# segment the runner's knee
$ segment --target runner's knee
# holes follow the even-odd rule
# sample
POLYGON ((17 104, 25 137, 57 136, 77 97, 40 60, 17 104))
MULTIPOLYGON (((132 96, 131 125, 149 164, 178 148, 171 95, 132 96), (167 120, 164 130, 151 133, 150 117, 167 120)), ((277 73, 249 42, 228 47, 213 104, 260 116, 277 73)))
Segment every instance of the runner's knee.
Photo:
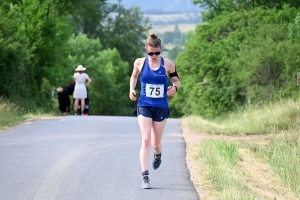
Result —
POLYGON ((151 143, 150 139, 148 138, 143 138, 142 141, 142 145, 146 147, 149 147, 151 143))

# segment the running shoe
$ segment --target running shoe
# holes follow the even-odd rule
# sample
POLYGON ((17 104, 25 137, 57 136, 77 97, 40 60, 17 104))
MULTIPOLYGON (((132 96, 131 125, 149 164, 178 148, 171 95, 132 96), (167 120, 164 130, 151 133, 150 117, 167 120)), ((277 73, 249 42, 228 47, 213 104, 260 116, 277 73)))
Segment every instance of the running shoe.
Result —
POLYGON ((161 158, 161 153, 159 154, 155 154, 154 152, 154 159, 152 163, 152 166, 154 170, 158 169, 162 161, 161 158))
POLYGON ((143 178, 141 184, 141 188, 144 189, 150 189, 151 188, 150 185, 150 180, 148 176, 143 176, 143 178))

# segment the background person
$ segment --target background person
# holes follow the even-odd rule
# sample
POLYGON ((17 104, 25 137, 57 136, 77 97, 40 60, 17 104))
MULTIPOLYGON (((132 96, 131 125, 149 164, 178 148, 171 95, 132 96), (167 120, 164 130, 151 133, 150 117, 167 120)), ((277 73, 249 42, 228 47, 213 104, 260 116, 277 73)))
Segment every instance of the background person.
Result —
POLYGON ((83 115, 85 106, 85 100, 87 97, 87 90, 86 86, 92 82, 92 81, 88 75, 89 74, 84 73, 83 71, 87 70, 82 65, 78 65, 75 71, 77 71, 74 75, 75 87, 73 97, 75 99, 74 104, 74 111, 76 116, 77 114, 77 110, 79 98, 81 101, 81 107, 80 105, 81 111, 81 115, 83 115))
MULTIPOLYGON (((86 87, 87 89, 87 98, 85 98, 85 105, 83 115, 86 116, 90 115, 91 114, 90 110, 89 101, 89 92, 88 87, 86 87)), ((81 115, 81 101, 79 98, 77 109, 77 114, 81 115)), ((73 105, 75 101, 75 100, 73 97, 73 105)))
POLYGON ((162 47, 160 39, 154 34, 152 34, 147 38, 145 46, 148 56, 141 58, 137 58, 134 63, 133 71, 130 80, 130 87, 129 98, 133 101, 137 101, 135 89, 138 78, 140 74, 141 90, 140 97, 139 97, 136 111, 141 132, 142 138, 142 143, 140 151, 140 161, 142 172, 142 179, 141 188, 147 189, 150 188, 149 170, 150 158, 150 145, 151 143, 155 151, 152 166, 154 170, 158 169, 161 163, 162 143, 161 143, 164 130, 170 112, 169 110, 168 97, 172 97, 180 86, 179 77, 174 64, 171 60, 161 57, 160 55, 162 47), (168 75, 172 82, 173 86, 168 86, 168 75))
POLYGON ((72 95, 73 95, 75 84, 75 82, 70 83, 70 84, 63 87, 59 87, 55 90, 59 93, 58 94, 59 110, 61 111, 61 115, 64 116, 66 116, 70 110, 71 101, 69 96, 72 95))

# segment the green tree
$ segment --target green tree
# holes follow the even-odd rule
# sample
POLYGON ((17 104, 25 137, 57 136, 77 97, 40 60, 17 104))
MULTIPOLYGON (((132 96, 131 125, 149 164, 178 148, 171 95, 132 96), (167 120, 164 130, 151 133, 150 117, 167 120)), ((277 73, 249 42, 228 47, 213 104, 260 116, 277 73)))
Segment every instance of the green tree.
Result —
POLYGON ((20 29, 18 21, 22 14, 15 11, 15 6, 12 6, 11 9, 7 8, 8 4, 0 6, 0 47, 1 51, 0 58, 0 70, 1 68, 0 79, 1 84, 0 87, 0 95, 9 98, 16 100, 20 100, 24 97, 30 97, 30 88, 33 83, 30 76, 32 72, 30 68, 29 69, 30 60, 33 55, 32 53, 33 49, 30 44, 29 40, 26 36, 26 33, 24 29, 20 29))
POLYGON ((168 53, 168 58, 172 60, 175 60, 178 54, 183 51, 182 47, 180 46, 176 46, 172 48, 168 53))
POLYGON ((206 21, 215 17, 223 13, 224 12, 235 12, 240 11, 244 12, 244 11, 253 9, 258 8, 272 9, 273 8, 281 9, 287 4, 292 7, 298 8, 300 7, 300 3, 299 1, 291 0, 237 0, 233 1, 223 0, 193 0, 194 4, 199 4, 201 8, 202 7, 206 9, 207 9, 207 11, 202 13, 202 18, 205 22, 206 21))
POLYGON ((89 86, 89 91, 90 105, 92 114, 105 115, 127 115, 132 112, 132 106, 128 98, 128 88, 129 78, 128 73, 129 67, 127 63, 121 60, 120 55, 116 49, 104 49, 99 39, 89 39, 86 35, 82 34, 77 36, 78 37, 73 36, 68 43, 69 53, 69 60, 70 66, 66 72, 64 77, 72 77, 75 71, 74 70, 78 64, 81 64, 87 68, 86 73, 92 78, 92 82, 89 86))
MULTIPOLYGON (((7 45, 8 47, 15 42, 14 47, 19 50, 19 59, 14 58, 14 62, 9 61, 4 65, 8 66, 17 61, 20 65, 9 68, 12 75, 16 75, 16 80, 9 83, 6 90, 15 91, 15 84, 19 87, 14 94, 8 94, 9 98, 23 104, 31 104, 30 107, 45 107, 49 105, 51 90, 47 91, 44 87, 48 87, 48 83, 54 83, 56 80, 56 75, 66 63, 65 62, 66 55, 64 49, 66 43, 72 31, 72 27, 68 23, 68 19, 63 15, 59 15, 56 5, 56 1, 44 1, 31 0, 23 2, 21 1, 16 2, 12 1, 5 1, 1 6, 1 15, 6 16, 4 15, 10 16, 9 22, 12 27, 3 26, 3 33, 7 32, 8 33, 14 28, 16 37, 12 37, 12 35, 4 35, 0 37, 2 39, 6 39, 7 45), (19 43, 23 45, 15 45, 19 43), (20 37, 16 35, 23 35, 20 37)), ((10 54, 13 52, 7 49, 7 50, 4 54, 10 54)), ((3 21, 8 19, 4 16, 3 21)), ((2 58, 0 62, 5 61, 2 58)))
POLYGON ((174 37, 174 33, 169 31, 168 31, 164 33, 162 39, 162 41, 166 44, 170 44, 168 43, 172 44, 174 37))
POLYGON ((293 40, 297 40, 296 41, 300 39, 300 14, 299 14, 295 17, 294 22, 291 22, 288 27, 288 37, 293 40))
POLYGON ((173 36, 176 38, 183 38, 183 35, 178 26, 178 24, 176 24, 173 32, 173 36))
POLYGON ((143 56, 142 52, 144 52, 144 42, 148 36, 146 33, 151 29, 148 18, 144 18, 143 15, 138 7, 133 7, 126 9, 122 6, 120 6, 118 12, 117 16, 109 16, 106 20, 105 25, 102 30, 103 38, 107 38, 102 41, 104 48, 116 48, 120 54, 121 58, 128 63, 133 66, 133 62, 137 57, 141 57, 143 56))
POLYGON ((128 99, 128 84, 133 62, 138 57, 143 56, 144 42, 151 27, 147 18, 145 19, 138 8, 126 9, 120 5, 111 4, 104 0, 88 1, 68 0, 50 0, 46 1, 38 0, 19 1, 9 0, 0 2, 0 37, 2 54, 0 56, 0 66, 2 70, 0 79, 3 83, 0 87, 0 95, 22 103, 27 107, 44 108, 51 109, 52 105, 51 96, 52 87, 61 86, 70 82, 76 66, 80 63, 91 67, 90 70, 99 73, 105 77, 95 76, 94 82, 102 83, 110 90, 107 97, 97 94, 99 88, 91 89, 92 97, 102 103, 101 105, 95 104, 94 110, 100 113, 124 115, 135 106, 128 99), (96 68, 96 63, 102 65, 101 69, 96 68), (82 33, 86 33, 86 38, 82 40, 82 33), (74 32, 79 36, 70 38, 74 32), (82 41, 86 42, 90 47, 83 45, 82 41), (102 43, 97 42, 98 38, 101 38, 102 43), (78 42, 78 44, 71 43, 73 41, 78 42), (80 49, 85 49, 83 54, 80 49), (113 104, 122 106, 112 106, 113 104))
POLYGON ((77 9, 75 13, 71 16, 76 30, 76 34, 84 33, 90 38, 106 38, 101 41, 104 48, 116 48, 119 52, 122 59, 130 64, 132 64, 137 57, 141 57, 144 44, 142 43, 147 37, 146 33, 151 29, 148 18, 144 18, 143 14, 138 7, 132 7, 128 9, 121 5, 111 4, 106 1, 93 1, 89 0, 84 2, 82 6, 86 9, 77 9))
POLYGON ((171 105, 182 115, 195 114, 200 114, 207 117, 216 116, 224 112, 232 111, 237 107, 244 104, 249 100, 253 102, 276 100, 281 97, 290 97, 294 95, 297 88, 295 86, 295 74, 298 64, 298 56, 295 49, 299 46, 289 41, 288 34, 288 25, 295 20, 298 11, 294 8, 290 8, 286 6, 282 9, 273 9, 269 10, 259 9, 255 9, 247 12, 225 13, 217 16, 209 22, 197 27, 195 36, 185 44, 186 47, 184 52, 180 53, 176 60, 176 65, 181 76, 182 85, 177 96, 171 101, 171 105))
POLYGON ((230 12, 236 11, 240 10, 239 11, 250 8, 251 4, 251 2, 246 0, 238 0, 234 1, 222 0, 193 0, 194 4, 199 4, 200 6, 201 7, 206 9, 208 11, 203 12, 202 15, 202 20, 205 21, 212 19, 217 16, 221 14, 225 11, 230 12))
POLYGON ((260 27, 255 31, 259 34, 245 39, 242 45, 237 57, 232 64, 233 71, 241 88, 243 88, 240 93, 246 101, 255 104, 262 102, 276 101, 285 98, 289 98, 298 96, 298 90, 295 77, 298 71, 298 67, 300 64, 300 53, 296 50, 300 48, 299 43, 287 39, 287 24, 278 26, 273 24, 260 27))
POLYGON ((187 31, 189 32, 185 33, 184 38, 185 36, 185 42, 187 43, 192 40, 192 39, 195 35, 195 31, 191 30, 192 31, 187 31))
POLYGON ((108 1, 104 0, 87 0, 85 1, 78 1, 79 3, 74 7, 71 18, 73 26, 75 27, 75 32, 77 35, 82 33, 87 35, 90 38, 103 38, 103 29, 105 26, 104 24, 107 19, 111 15, 118 12, 118 5, 116 4, 111 4, 106 2, 108 1))
POLYGON ((34 0, 30 0, 18 5, 19 11, 22 12, 22 25, 30 42, 34 49, 33 52, 34 56, 31 58, 32 74, 31 76, 36 83, 36 91, 33 95, 37 102, 37 107, 44 107, 44 104, 51 100, 49 97, 50 91, 45 94, 43 94, 44 89, 42 87, 43 80, 52 84, 56 82, 57 76, 66 64, 65 58, 67 57, 66 50, 66 43, 72 32, 72 28, 68 23, 67 19, 63 15, 61 16, 57 15, 54 2, 48 1, 42 2, 34 0))

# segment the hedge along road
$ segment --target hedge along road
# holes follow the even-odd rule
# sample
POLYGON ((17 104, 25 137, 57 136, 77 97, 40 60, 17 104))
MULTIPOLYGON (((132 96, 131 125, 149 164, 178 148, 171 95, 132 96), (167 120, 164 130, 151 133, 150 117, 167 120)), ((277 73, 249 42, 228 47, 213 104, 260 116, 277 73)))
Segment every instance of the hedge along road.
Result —
MULTIPOLYGON (((188 200, 200 199, 190 179, 185 158, 185 145, 180 126, 180 119, 169 119, 165 131, 163 139, 162 164, 158 170, 149 169, 152 189, 141 189, 141 172, 139 160, 139 153, 141 142, 140 131, 136 117, 83 116, 68 116, 46 119, 30 120, 21 125, 0 133, 0 200, 50 200, 54 199, 61 200, 121 200, 125 199, 136 200, 154 199, 171 200, 188 200)), ((150 153, 153 155, 153 148, 150 153)))

